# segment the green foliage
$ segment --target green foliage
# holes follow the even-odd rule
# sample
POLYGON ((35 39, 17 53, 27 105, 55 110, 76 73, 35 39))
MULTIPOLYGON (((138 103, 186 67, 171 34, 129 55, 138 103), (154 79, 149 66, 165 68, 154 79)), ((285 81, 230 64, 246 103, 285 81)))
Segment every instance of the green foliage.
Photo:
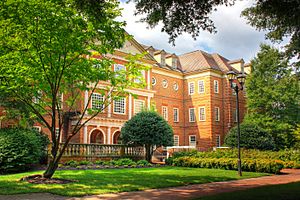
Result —
POLYGON ((215 31, 215 27, 213 22, 208 15, 214 10, 216 6, 223 5, 228 5, 233 4, 234 0, 221 0, 223 1, 210 0, 202 1, 196 0, 185 2, 187 1, 178 1, 166 0, 162 1, 158 0, 147 1, 139 0, 130 0, 136 3, 136 14, 140 14, 146 16, 140 21, 146 22, 152 27, 157 25, 161 21, 163 24, 162 31, 167 33, 170 37, 170 41, 174 42, 176 37, 184 32, 191 34, 195 39, 199 34, 202 29, 211 33, 215 31))
POLYGON ((71 160, 64 163, 64 164, 71 167, 77 167, 79 164, 77 161, 71 160))
POLYGON ((246 121, 253 124, 256 124, 271 134, 274 140, 277 149, 292 148, 296 141, 294 134, 293 136, 293 131, 300 122, 300 116, 299 118, 300 108, 299 109, 300 101, 299 90, 300 84, 297 75, 293 74, 291 68, 288 64, 288 62, 278 50, 266 45, 261 45, 261 49, 256 58, 251 61, 252 70, 251 74, 247 77, 246 85, 247 91, 247 105, 249 113, 246 117, 246 121))
MULTIPOLYGON (((237 159, 229 158, 205 158, 185 157, 181 157, 173 159, 172 165, 176 166, 185 167, 207 168, 213 168, 231 170, 237 170, 238 166, 237 165, 237 159)), ((284 163, 281 161, 262 159, 257 159, 253 160, 247 159, 243 159, 242 162, 242 166, 241 166, 243 171, 256 172, 272 173, 276 174, 280 172, 280 170, 284 167, 284 163)))
POLYGON ((81 161, 80 160, 78 164, 81 165, 90 165, 94 164, 90 161, 84 160, 81 161))
POLYGON ((35 131, 28 129, 23 129, 19 128, 17 129, 0 129, 0 171, 5 172, 26 170, 30 168, 32 164, 36 164, 40 162, 40 161, 46 154, 46 147, 48 143, 46 137, 35 131))
POLYGON ((139 160, 139 162, 138 160, 136 164, 140 166, 148 166, 150 163, 146 160, 139 160))
POLYGON ((169 146, 173 144, 173 131, 170 125, 157 113, 153 111, 142 111, 133 117, 125 123, 121 130, 121 138, 124 144, 137 145, 141 146, 145 145, 146 149, 146 158, 150 163, 152 153, 152 149, 153 145, 160 146, 169 146))
MULTIPOLYGON (((240 147, 243 148, 249 149, 268 150, 274 150, 275 148, 275 144, 271 135, 266 131, 254 124, 248 123, 242 123, 240 126, 240 147)), ((237 147, 237 127, 233 127, 226 136, 225 139, 225 145, 231 147, 237 147)))
MULTIPOLYGON (((242 149, 241 154, 242 161, 243 159, 252 160, 279 160, 283 162, 285 168, 299 168, 300 166, 300 154, 299 150, 292 150, 270 151, 263 151, 252 149, 242 149)), ((174 159, 182 157, 204 158, 213 159, 226 158, 233 159, 237 158, 238 154, 237 149, 228 149, 226 150, 220 150, 208 152, 199 152, 195 151, 187 152, 178 152, 174 153, 172 157, 171 157, 166 160, 166 164, 171 165, 172 165, 174 159)))
POLYGON ((72 137, 78 133, 85 123, 95 117, 115 99, 125 96, 130 93, 124 89, 135 87, 143 87, 144 80, 140 85, 131 80, 140 79, 141 71, 149 68, 135 62, 145 55, 139 55, 129 56, 126 66, 126 71, 114 72, 112 67, 114 63, 113 59, 103 56, 122 47, 126 39, 131 39, 125 32, 124 27, 125 23, 115 19, 120 16, 119 2, 114 0, 100 1, 94 1, 94 5, 91 9, 88 3, 84 3, 77 0, 66 0, 62 1, 52 0, 12 0, 14 1, 5 0, 0 3, 0 95, 0 102, 7 101, 17 102, 24 111, 29 112, 30 118, 38 119, 51 133, 52 148, 48 168, 44 174, 48 179, 52 176, 57 166, 62 153, 58 148, 61 129, 56 137, 55 128, 64 126, 70 118, 75 116, 79 119, 78 123, 71 127, 66 141, 70 141, 72 137), (82 95, 85 90, 89 92, 88 101, 85 105, 90 105, 92 92, 96 92, 105 95, 103 105, 96 109, 90 109, 86 106, 82 107, 82 95), (100 81, 109 81, 110 84, 103 89, 97 87, 100 81), (82 118, 89 113, 89 119, 82 118))
POLYGON ((122 158, 124 159, 120 159, 116 161, 115 165, 120 166, 126 166, 124 165, 128 166, 131 166, 137 164, 135 162, 128 158, 122 158))
MULTIPOLYGON (((259 1, 251 7, 246 9, 241 14, 246 17, 251 26, 255 27, 259 30, 266 30, 269 32, 265 35, 273 41, 281 41, 288 36, 290 40, 287 46, 287 54, 291 57, 295 56, 299 56, 300 50, 300 32, 299 28, 300 12, 300 4, 299 0, 279 1, 266 0, 264 1, 259 1)), ((297 64, 300 68, 300 64, 299 60, 297 64)))

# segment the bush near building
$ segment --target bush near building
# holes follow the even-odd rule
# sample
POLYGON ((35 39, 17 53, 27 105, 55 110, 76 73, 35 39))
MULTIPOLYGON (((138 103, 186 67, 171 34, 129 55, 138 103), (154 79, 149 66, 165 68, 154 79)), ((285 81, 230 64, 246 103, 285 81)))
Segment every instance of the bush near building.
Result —
POLYGON ((34 130, 29 129, 15 128, 10 128, 6 129, 0 129, 0 172, 4 173, 5 172, 10 172, 23 171, 29 169, 34 164, 36 164, 43 160, 47 154, 46 149, 48 142, 48 138, 34 130))
MULTIPOLYGON (((242 123, 240 126, 240 144, 241 148, 251 149, 268 150, 275 150, 275 143, 271 135, 266 131, 255 124, 251 123, 242 123)), ((233 127, 226 136, 225 139, 225 145, 231 147, 236 147, 237 145, 237 127, 233 127)))

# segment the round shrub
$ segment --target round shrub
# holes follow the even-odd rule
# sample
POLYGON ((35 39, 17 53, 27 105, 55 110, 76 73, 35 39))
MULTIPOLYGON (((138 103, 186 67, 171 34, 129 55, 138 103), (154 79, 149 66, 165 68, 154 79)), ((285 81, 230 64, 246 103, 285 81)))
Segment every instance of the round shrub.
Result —
POLYGON ((43 158, 46 154, 47 138, 36 131, 30 129, 12 128, 7 129, 0 129, 0 171, 4 172, 21 171, 28 169, 33 164, 39 163, 43 158))
MULTIPOLYGON (((240 144, 241 148, 251 149, 268 150, 274 150, 275 148, 275 144, 273 139, 271 135, 263 129, 254 124, 246 123, 242 123, 240 126, 240 144)), ((233 127, 226 136, 225 139, 225 145, 232 147, 237 147, 237 127, 233 127)))

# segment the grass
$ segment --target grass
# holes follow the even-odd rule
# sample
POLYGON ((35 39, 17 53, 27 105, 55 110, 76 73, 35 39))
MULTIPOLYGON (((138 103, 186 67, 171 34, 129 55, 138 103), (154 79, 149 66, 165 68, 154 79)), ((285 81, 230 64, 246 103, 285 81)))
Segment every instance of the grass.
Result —
POLYGON ((254 200, 252 199, 259 200, 299 200, 300 198, 300 182, 296 182, 294 183, 293 183, 278 185, 267 186, 256 188, 239 191, 226 193, 222 193, 217 195, 203 197, 198 199, 199 200, 230 200, 234 199, 243 200, 254 200))
MULTIPOLYGON (((79 180, 76 182, 62 185, 60 184, 32 184, 25 182, 20 182, 19 179, 26 176, 43 172, 32 172, 0 176, 0 195, 13 194, 44 192, 66 196, 78 196, 98 194, 109 193, 115 193, 129 191, 143 190, 153 188, 159 188, 192 184, 198 184, 211 182, 235 180, 239 178, 236 171, 213 169, 190 168, 170 167, 164 167, 162 168, 118 169, 94 170, 62 170, 55 173, 54 177, 66 179, 79 180)), ((262 173, 244 172, 242 179, 243 178, 250 178, 268 175, 269 174, 262 173)))

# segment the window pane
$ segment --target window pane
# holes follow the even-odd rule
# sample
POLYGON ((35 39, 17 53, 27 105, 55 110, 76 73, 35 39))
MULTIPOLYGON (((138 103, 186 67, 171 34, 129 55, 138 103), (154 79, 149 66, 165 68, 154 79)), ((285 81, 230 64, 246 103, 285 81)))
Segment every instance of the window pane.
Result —
POLYGON ((93 93, 92 96, 92 108, 95 109, 103 109, 104 105, 103 107, 103 103, 104 99, 102 95, 95 93, 93 93))
POLYGON ((198 92, 200 93, 204 93, 204 82, 205 81, 201 80, 199 81, 198 82, 198 92))
POLYGON ((189 83, 189 95, 190 95, 194 94, 195 90, 194 82, 190 82, 192 83, 189 83))
POLYGON ((196 146, 196 136, 195 135, 191 135, 190 137, 189 135, 189 146, 196 146))
POLYGON ((134 114, 138 113, 142 111, 144 107, 144 103, 145 104, 143 100, 134 100, 134 114))
POLYGON ((121 99, 114 100, 114 113, 121 114, 125 114, 125 98, 119 98, 121 99))
POLYGON ((199 120, 201 121, 205 121, 205 108, 204 107, 200 107, 199 110, 199 120))
POLYGON ((179 120, 179 109, 178 108, 174 108, 173 111, 174 122, 178 122, 179 120))
POLYGON ((189 111, 189 121, 191 122, 195 122, 195 109, 194 108, 190 108, 189 111))
POLYGON ((178 135, 174 135, 174 146, 179 146, 179 136, 178 135))
POLYGON ((163 117, 167 122, 168 118, 168 110, 166 106, 163 106, 162 109, 162 115, 163 117))

